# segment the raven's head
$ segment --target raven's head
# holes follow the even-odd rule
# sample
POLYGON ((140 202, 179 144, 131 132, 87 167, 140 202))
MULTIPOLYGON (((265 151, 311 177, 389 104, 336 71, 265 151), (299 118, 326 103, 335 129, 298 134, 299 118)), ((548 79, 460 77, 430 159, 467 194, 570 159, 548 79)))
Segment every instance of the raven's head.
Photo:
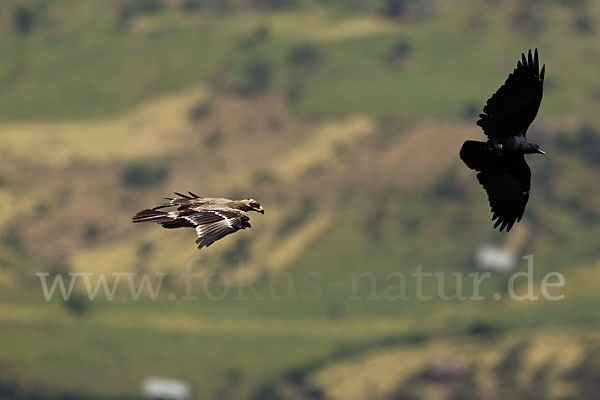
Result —
POLYGON ((546 152, 541 149, 540 149, 539 145, 532 143, 528 143, 528 147, 526 153, 531 154, 537 153, 541 154, 546 155, 546 152))

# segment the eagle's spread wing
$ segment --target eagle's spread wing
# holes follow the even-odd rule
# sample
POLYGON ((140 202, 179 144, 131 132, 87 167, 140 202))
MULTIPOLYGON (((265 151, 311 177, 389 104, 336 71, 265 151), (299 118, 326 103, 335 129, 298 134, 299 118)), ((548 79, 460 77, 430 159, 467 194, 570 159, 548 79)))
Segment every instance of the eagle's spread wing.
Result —
POLYGON ((521 219, 529 197, 531 173, 523 155, 518 155, 508 158, 504 158, 498 161, 497 165, 493 168, 483 170, 477 174, 477 178, 486 190, 493 215, 492 220, 496 220, 494 228, 500 227, 501 232, 505 227, 508 232, 512 228, 513 224, 521 219))
POLYGON ((537 48, 534 54, 529 50, 527 58, 523 52, 522 60, 518 62, 516 69, 509 76, 504 84, 487 102, 477 123, 490 139, 510 136, 523 135, 536 116, 543 96, 543 85, 545 70, 545 64, 540 71, 537 48))
POLYGON ((249 220, 249 216, 244 212, 240 210, 225 208, 216 208, 212 209, 203 209, 195 210, 182 217, 195 226, 198 238, 196 241, 199 249, 209 246, 216 241, 226 236, 239 230, 251 227, 249 220))

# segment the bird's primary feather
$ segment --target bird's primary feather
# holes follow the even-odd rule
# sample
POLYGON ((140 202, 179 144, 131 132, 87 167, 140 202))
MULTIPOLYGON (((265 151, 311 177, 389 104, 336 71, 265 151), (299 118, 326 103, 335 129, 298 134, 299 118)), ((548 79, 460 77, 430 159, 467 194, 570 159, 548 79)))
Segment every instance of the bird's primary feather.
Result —
POLYGON ((196 241, 198 248, 207 247, 216 241, 224 237, 241 229, 251 228, 248 214, 242 211, 229 209, 212 209, 210 210, 202 210, 186 218, 196 225, 196 230, 198 237, 196 241))
POLYGON ((529 197, 531 172, 522 154, 511 157, 506 157, 498 159, 496 165, 492 168, 488 168, 481 171, 477 174, 478 180, 487 192, 492 214, 492 220, 495 220, 494 228, 500 228, 501 232, 505 227, 508 233, 516 221, 520 221, 522 217, 529 197))
POLYGON ((525 134, 529 126, 536 117, 543 95, 543 84, 545 72, 545 64, 540 70, 537 48, 534 53, 529 50, 527 57, 523 54, 514 71, 509 76, 505 82, 487 102, 477 123, 484 131, 487 136, 491 139, 525 134))

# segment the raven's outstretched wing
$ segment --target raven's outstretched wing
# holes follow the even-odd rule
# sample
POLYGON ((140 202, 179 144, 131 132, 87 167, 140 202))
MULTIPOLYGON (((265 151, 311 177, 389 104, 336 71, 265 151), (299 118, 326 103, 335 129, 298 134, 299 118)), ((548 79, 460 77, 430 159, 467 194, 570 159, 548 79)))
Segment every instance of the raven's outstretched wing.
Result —
POLYGON ((477 174, 477 178, 486 190, 493 215, 492 220, 496 220, 494 228, 500 227, 501 232, 505 227, 508 233, 516 221, 520 221, 529 198, 531 173, 523 155, 517 155, 510 157, 504 157, 498 160, 495 168, 485 169, 477 174))
POLYGON ((219 208, 213 209, 204 209, 195 211, 182 217, 194 225, 197 233, 198 238, 196 241, 198 248, 207 247, 216 241, 224 237, 241 229, 250 228, 249 216, 245 212, 235 209, 219 208))
POLYGON ((477 123, 490 139, 501 137, 523 135, 536 116, 543 96, 543 85, 545 70, 545 65, 540 69, 537 48, 534 54, 529 50, 527 57, 523 54, 514 71, 509 76, 504 84, 487 102, 477 123))

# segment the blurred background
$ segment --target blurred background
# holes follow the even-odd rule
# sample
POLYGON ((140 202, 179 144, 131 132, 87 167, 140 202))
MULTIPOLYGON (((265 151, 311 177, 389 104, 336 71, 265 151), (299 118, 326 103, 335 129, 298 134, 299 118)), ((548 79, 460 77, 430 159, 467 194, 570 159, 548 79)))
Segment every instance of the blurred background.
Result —
MULTIPOLYGON (((210 399, 594 399, 600 390, 600 251, 599 247, 600 99, 600 3, 587 0, 345 0, 6 0, 0 6, 0 399, 135 399, 147 397, 210 399), (527 158, 532 170, 532 193, 523 221, 508 234, 493 231, 485 192, 457 155, 463 140, 484 138, 475 121, 486 100, 506 79, 524 50, 537 47, 546 66, 545 98, 528 136, 549 154, 527 158), (197 252, 192 231, 133 225, 129 219, 138 210, 157 205, 174 191, 189 190, 204 196, 258 199, 265 208, 265 215, 252 214, 253 227, 197 252), (101 288, 92 302, 80 280, 66 302, 58 293, 46 302, 39 273, 64 276, 68 288, 68 272, 90 273, 93 287, 101 274, 124 273, 148 274, 155 286, 158 272, 167 274, 155 301, 145 290, 135 301, 123 279, 110 302, 101 288), (438 294, 438 280, 426 280, 423 289, 433 300, 417 300, 412 275, 420 265, 425 272, 444 273, 446 294, 456 293, 455 272, 465 277, 461 290, 468 296, 473 293, 469 273, 492 271, 479 291, 486 301, 443 301, 438 294), (527 270, 522 255, 534 255, 534 291, 539 301, 514 301, 505 294, 511 274, 527 270), (549 292, 566 298, 551 302, 540 296, 540 281, 552 271, 563 273, 566 284, 549 292), (183 300, 188 289, 180 274, 188 268, 195 273, 194 300, 183 300), (406 277, 406 300, 397 296, 398 271, 406 277), (173 394, 148 394, 157 385, 173 394)), ((518 293, 526 291, 525 279, 518 280, 518 293)))

